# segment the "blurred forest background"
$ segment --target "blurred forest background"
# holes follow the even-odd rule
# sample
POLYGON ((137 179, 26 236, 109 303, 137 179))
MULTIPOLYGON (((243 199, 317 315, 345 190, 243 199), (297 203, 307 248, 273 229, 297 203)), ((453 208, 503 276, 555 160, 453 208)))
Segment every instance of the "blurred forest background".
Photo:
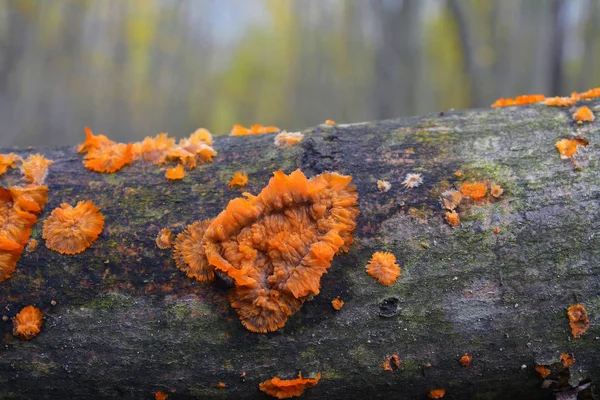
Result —
POLYGON ((132 141, 164 131, 178 138, 204 126, 216 135, 229 133, 233 123, 275 125, 291 131, 316 125, 328 119, 344 123, 420 114, 453 108, 488 107, 496 98, 529 93, 565 95, 600 85, 600 0, 126 0, 0 0, 0 146, 54 145, 75 144, 82 141, 84 125, 115 140, 132 141))

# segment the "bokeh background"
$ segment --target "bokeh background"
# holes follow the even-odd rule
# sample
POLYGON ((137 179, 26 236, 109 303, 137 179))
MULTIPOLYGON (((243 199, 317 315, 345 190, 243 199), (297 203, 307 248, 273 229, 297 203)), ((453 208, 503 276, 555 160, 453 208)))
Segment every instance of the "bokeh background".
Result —
POLYGON ((527 93, 558 95, 600 86, 600 0, 0 0, 0 146, 59 145, 80 143, 85 125, 118 141, 132 141, 164 131, 181 138, 201 126, 216 134, 227 134, 234 123, 275 125, 292 131, 333 119, 337 122, 354 122, 427 113, 453 108, 488 107, 496 98, 527 93))

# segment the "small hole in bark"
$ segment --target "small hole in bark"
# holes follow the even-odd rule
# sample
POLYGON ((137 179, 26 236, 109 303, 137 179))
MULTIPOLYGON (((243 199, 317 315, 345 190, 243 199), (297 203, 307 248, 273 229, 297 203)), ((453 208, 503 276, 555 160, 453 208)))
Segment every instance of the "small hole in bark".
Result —
POLYGON ((388 318, 395 316, 399 312, 400 308, 400 299, 395 297, 390 297, 383 300, 379 303, 379 316, 388 318))

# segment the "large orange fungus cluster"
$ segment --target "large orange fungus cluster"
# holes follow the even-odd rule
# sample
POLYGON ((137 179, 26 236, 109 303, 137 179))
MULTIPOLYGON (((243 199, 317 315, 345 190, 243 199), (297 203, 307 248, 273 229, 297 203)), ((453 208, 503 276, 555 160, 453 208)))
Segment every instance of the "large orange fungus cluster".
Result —
POLYGON ((39 309, 30 305, 31 306, 24 307, 16 316, 13 320, 13 335, 28 340, 34 337, 38 334, 43 323, 43 315, 39 309))
POLYGON ((231 201, 223 212, 211 221, 191 225, 177 237, 174 256, 177 266, 190 276, 200 280, 212 280, 215 268, 233 279, 235 285, 230 294, 231 305, 237 312, 244 326, 254 332, 274 331, 284 326, 288 317, 299 310, 306 299, 319 293, 321 275, 326 273, 335 254, 346 251, 352 242, 358 213, 356 188, 350 185, 351 177, 332 173, 324 173, 308 180, 299 169, 288 175, 279 170, 257 197, 245 192, 245 198, 238 198, 231 201))
POLYGON ((319 372, 315 378, 303 378, 301 373, 299 373, 298 378, 294 379, 286 380, 275 377, 259 384, 260 390, 270 395, 279 399, 283 399, 301 396, 307 388, 314 387, 319 381, 321 376, 319 372))
POLYGON ((517 96, 515 99, 509 98, 500 98, 490 106, 494 108, 499 107, 515 106, 543 102, 548 106, 559 106, 566 107, 575 105, 580 99, 590 99, 600 97, 600 88, 594 88, 582 93, 572 92, 571 96, 559 97, 546 97, 541 94, 533 94, 517 96))
MULTIPOLYGON (((106 173, 112 173, 137 160, 151 162, 157 165, 164 165, 170 162, 178 163, 189 169, 195 168, 199 162, 211 162, 216 153, 212 147, 212 135, 205 129, 198 129, 187 138, 182 138, 177 144, 174 138, 169 137, 165 132, 153 137, 146 137, 143 141, 129 144, 115 143, 103 135, 94 135, 90 128, 85 127, 86 139, 79 147, 78 152, 86 154, 83 163, 89 170, 106 173)), ((168 174, 176 179, 181 179, 185 174, 178 170, 174 170, 168 174)))
POLYGON ((273 126, 264 126, 260 124, 255 124, 248 128, 241 125, 235 124, 230 132, 230 136, 245 136, 258 135, 272 133, 277 133, 281 130, 277 127, 273 126))

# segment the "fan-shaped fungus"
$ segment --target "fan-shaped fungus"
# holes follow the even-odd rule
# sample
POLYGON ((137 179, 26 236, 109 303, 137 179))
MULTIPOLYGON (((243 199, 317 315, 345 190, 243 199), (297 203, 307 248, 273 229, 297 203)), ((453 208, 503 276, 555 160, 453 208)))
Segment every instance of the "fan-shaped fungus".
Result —
POLYGON ((130 164, 133 159, 132 144, 117 143, 115 144, 91 151, 86 155, 83 163, 89 170, 104 173, 113 173, 119 170, 126 165, 130 164))
POLYGON ((239 187, 243 187, 247 184, 248 180, 248 176, 246 172, 244 171, 235 171, 234 175, 228 185, 230 188, 239 187))
POLYGON ((572 332, 573 337, 578 338, 588 330, 590 323, 587 312, 584 306, 580 304, 569 306, 568 311, 568 315, 572 332))
POLYGON ((179 180, 184 178, 186 173, 185 169, 182 165, 178 165, 175 167, 167 169, 166 174, 165 172, 165 177, 170 180, 179 180))
POLYGON ((575 358, 573 354, 571 354, 563 352, 560 356, 560 358, 561 362, 564 367, 565 368, 569 368, 573 366, 575 362, 575 358))
POLYGON ((38 153, 39 154, 30 155, 25 161, 24 159, 20 168, 26 180, 35 185, 41 185, 44 181, 47 175, 48 166, 52 165, 53 161, 49 160, 42 155, 38 153))
POLYGON ((420 173, 408 173, 405 177, 404 182, 403 180, 402 185, 406 188, 410 189, 411 188, 418 187, 423 182, 422 177, 420 173))
POLYGON ((498 198, 502 195, 503 191, 503 190, 500 186, 496 184, 492 184, 490 189, 490 193, 493 197, 498 198))
POLYGON ((382 192, 386 192, 390 190, 391 186, 391 183, 387 181, 383 180, 378 180, 377 182, 377 186, 378 190, 382 192))
POLYGON ((172 234, 170 230, 166 228, 162 228, 164 229, 161 229, 156 238, 156 244, 158 248, 162 249, 166 249, 171 247, 172 245, 172 234))
POLYGON ((484 198, 487 192, 487 186, 482 182, 475 182, 473 183, 465 182, 461 185, 460 190, 463 196, 468 197, 474 200, 479 200, 484 198))
POLYGON ((262 134, 275 133, 279 132, 279 128, 272 126, 264 126, 260 124, 255 124, 248 128, 243 127, 245 126, 235 124, 229 136, 239 136, 258 135, 262 134))
POLYGON ((535 368, 536 372, 538 372, 541 377, 542 378, 546 378, 549 374, 550 376, 551 371, 549 368, 543 365, 537 365, 535 368))
POLYGON ((21 161, 20 157, 12 153, 8 153, 10 154, 0 154, 0 176, 1 176, 10 168, 15 168, 15 166, 16 162, 21 161))
POLYGON ((459 361, 460 364, 464 367, 468 367, 470 364, 472 360, 472 356, 468 353, 467 353, 461 357, 459 361))
POLYGON ((581 106, 583 107, 579 107, 573 115, 574 120, 579 124, 583 124, 583 122, 592 122, 596 119, 592 111, 586 106, 581 106))
POLYGON ((302 304, 308 297, 318 294, 321 276, 326 273, 335 254, 347 250, 351 243, 358 213, 356 187, 348 185, 352 178, 334 173, 326 173, 307 179, 299 169, 288 175, 279 170, 257 197, 244 192, 245 198, 238 198, 230 201, 226 209, 215 218, 204 234, 204 246, 209 263, 232 278, 235 284, 230 296, 231 304, 238 314, 244 326, 251 331, 260 332, 274 331, 284 326, 288 317, 299 310, 302 304))
POLYGON ((588 145, 588 140, 581 138, 575 138, 573 139, 563 139, 555 143, 555 145, 560 154, 561 159, 567 159, 572 158, 576 154, 578 145, 584 147, 588 145))
POLYGON ((43 321, 43 315, 39 309, 30 305, 31 306, 24 307, 16 316, 13 320, 13 335, 18 336, 23 339, 28 340, 39 334, 43 321))
POLYGON ((594 88, 579 94, 579 97, 582 99, 591 99, 596 97, 600 97, 600 88, 594 88))
POLYGON ((547 98, 544 103, 548 106, 552 106, 567 107, 574 105, 579 100, 579 96, 573 96, 569 97, 555 97, 547 98))
POLYGON ((35 239, 30 239, 26 247, 26 251, 30 253, 35 251, 38 245, 38 241, 35 239))
POLYGON ((299 143, 303 140, 304 134, 300 132, 291 132, 283 131, 275 136, 274 142, 276 146, 283 148, 290 147, 299 143))
POLYGON ((214 279, 214 270, 208 263, 205 253, 202 240, 206 230, 210 224, 211 220, 199 221, 187 226, 187 228, 177 236, 175 243, 175 249, 173 256, 177 267, 181 270, 186 273, 188 277, 196 279, 200 281, 210 281, 214 279))
POLYGON ((102 231, 104 226, 104 217, 96 206, 90 201, 79 201, 75 208, 64 202, 59 208, 56 208, 46 220, 43 227, 43 237, 46 241, 46 246, 50 249, 58 252, 62 254, 76 254, 81 252, 88 248, 98 237, 102 231))
POLYGON ((396 281, 401 274, 401 268, 396 262, 395 256, 389 252, 375 252, 373 255, 369 263, 366 267, 367 274, 376 279, 381 283, 385 285, 390 285, 396 281))
POLYGON ((450 211, 452 212, 446 212, 445 214, 445 218, 449 225, 453 226, 454 227, 460 225, 460 221, 459 214, 454 210, 450 211))
POLYGON ((343 306, 344 304, 344 302, 339 296, 337 297, 331 301, 332 306, 334 309, 339 311, 343 306))
POLYGON ((445 395, 445 389, 434 389, 429 392, 428 397, 432 399, 439 399, 444 397, 445 395))
POLYGON ((259 384, 260 390, 279 399, 283 399, 300 396, 306 389, 315 386, 319 381, 321 376, 319 372, 315 378, 303 378, 300 371, 297 379, 285 380, 275 377, 259 384))
POLYGON ((463 195, 459 191, 452 189, 442 192, 442 197, 444 208, 451 211, 458 207, 463 199, 463 195))

